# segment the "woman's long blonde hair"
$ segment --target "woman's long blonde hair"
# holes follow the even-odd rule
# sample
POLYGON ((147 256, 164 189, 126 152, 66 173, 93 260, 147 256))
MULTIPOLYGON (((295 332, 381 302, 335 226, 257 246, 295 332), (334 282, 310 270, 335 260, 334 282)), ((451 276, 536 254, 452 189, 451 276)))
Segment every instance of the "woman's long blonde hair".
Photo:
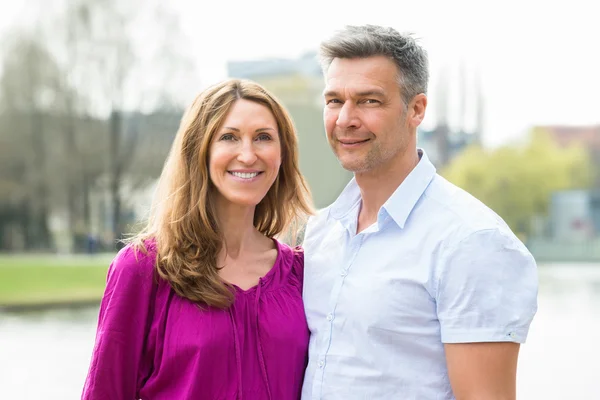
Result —
POLYGON ((258 231, 271 238, 298 227, 313 210, 309 189, 299 169, 297 137, 295 128, 287 111, 274 96, 261 86, 251 81, 231 79, 213 86, 202 92, 185 112, 160 178, 146 228, 131 240, 134 246, 146 252, 148 241, 153 242, 157 250, 156 268, 159 276, 168 281, 176 293, 198 304, 226 308, 232 303, 234 297, 231 288, 222 281, 218 274, 217 257, 223 245, 223 238, 216 220, 214 186, 209 177, 209 148, 216 131, 220 128, 233 104, 241 98, 266 106, 272 112, 278 125, 281 147, 282 161, 278 175, 270 190, 255 209, 254 224, 258 231))

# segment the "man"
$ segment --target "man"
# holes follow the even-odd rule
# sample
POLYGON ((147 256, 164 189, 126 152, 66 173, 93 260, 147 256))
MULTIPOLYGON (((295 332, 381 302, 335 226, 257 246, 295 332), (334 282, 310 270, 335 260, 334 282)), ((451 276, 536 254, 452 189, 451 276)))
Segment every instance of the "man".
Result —
POLYGON ((354 177, 335 202, 310 220, 306 230, 304 300, 311 335, 309 361, 305 376, 302 399, 400 399, 404 400, 479 399, 514 399, 519 344, 524 342, 537 307, 537 273, 534 259, 499 216, 476 199, 439 176, 424 151, 417 149, 417 128, 423 120, 427 106, 428 61, 425 51, 409 36, 402 35, 392 29, 374 26, 348 27, 321 45, 320 51, 326 80, 324 119, 328 141, 343 167, 353 172, 354 177))

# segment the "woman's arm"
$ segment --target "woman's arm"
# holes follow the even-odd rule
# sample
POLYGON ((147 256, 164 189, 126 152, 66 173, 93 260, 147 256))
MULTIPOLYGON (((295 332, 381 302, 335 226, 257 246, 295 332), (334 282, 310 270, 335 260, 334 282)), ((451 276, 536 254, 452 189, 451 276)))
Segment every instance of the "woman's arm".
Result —
POLYGON ((90 366, 83 390, 82 399, 87 400, 97 399, 126 400, 136 400, 141 381, 146 378, 147 372, 142 364, 144 348, 149 326, 150 311, 153 306, 154 289, 156 285, 154 279, 154 256, 142 254, 128 246, 117 255, 109 267, 105 292, 101 302, 96 338, 90 366))

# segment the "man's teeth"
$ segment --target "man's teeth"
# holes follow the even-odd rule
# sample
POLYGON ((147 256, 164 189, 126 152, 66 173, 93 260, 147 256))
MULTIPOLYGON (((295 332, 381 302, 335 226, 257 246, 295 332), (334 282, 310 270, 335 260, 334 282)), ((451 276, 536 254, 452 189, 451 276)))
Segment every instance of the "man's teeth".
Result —
POLYGON ((243 172, 231 172, 231 174, 237 177, 245 179, 250 179, 255 177, 260 173, 258 172, 247 173, 243 172))

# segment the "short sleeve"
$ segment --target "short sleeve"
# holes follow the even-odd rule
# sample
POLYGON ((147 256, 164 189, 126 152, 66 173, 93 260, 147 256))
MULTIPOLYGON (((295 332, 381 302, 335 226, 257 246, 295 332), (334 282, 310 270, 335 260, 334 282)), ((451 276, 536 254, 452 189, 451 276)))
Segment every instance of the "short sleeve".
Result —
POLYGON ((108 269, 106 288, 101 302, 95 342, 90 366, 81 398, 86 400, 99 399, 132 400, 137 399, 140 382, 146 377, 142 367, 143 351, 149 325, 149 317, 156 285, 154 278, 154 257, 151 253, 144 254, 128 246, 119 252, 108 269))
POLYGON ((537 310, 538 278, 535 260, 522 243, 512 234, 495 229, 475 232, 453 247, 442 260, 439 266, 439 278, 436 291, 437 313, 441 328, 441 338, 443 343, 496 342, 511 342, 524 343, 532 320, 537 310))

